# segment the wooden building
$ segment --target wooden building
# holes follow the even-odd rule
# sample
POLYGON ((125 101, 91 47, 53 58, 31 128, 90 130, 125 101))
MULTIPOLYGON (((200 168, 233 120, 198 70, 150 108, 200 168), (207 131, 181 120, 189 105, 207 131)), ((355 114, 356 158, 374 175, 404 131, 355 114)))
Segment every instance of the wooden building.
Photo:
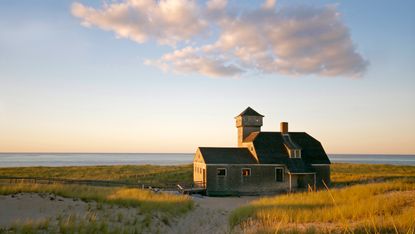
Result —
POLYGON ((326 184, 330 184, 330 162, 320 142, 305 132, 288 132, 288 123, 284 122, 280 123, 280 132, 261 132, 263 116, 249 107, 235 118, 238 131, 238 147, 199 147, 196 152, 193 163, 194 171, 194 183, 200 187, 205 188, 207 195, 246 195, 271 194, 309 189, 317 189, 323 187, 323 180, 326 184))

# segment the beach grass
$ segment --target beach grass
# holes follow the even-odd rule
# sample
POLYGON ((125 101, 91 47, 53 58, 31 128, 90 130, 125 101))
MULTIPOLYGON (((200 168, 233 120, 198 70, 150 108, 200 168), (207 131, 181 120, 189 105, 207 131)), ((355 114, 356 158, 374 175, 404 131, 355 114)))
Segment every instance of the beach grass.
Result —
POLYGON ((260 199, 252 202, 248 205, 234 210, 230 216, 229 222, 232 227, 237 226, 246 232, 257 233, 360 233, 415 233, 415 180, 411 178, 406 178, 374 183, 354 185, 349 187, 331 189, 315 192, 289 194, 260 199))
POLYGON ((105 166, 85 166, 51 167, 22 167, 0 168, 0 176, 27 177, 62 179, 87 180, 104 180, 130 183, 148 185, 155 187, 170 187, 179 183, 191 184, 192 180, 192 164, 186 165, 167 166, 151 165, 127 165, 105 166))
POLYGON ((411 166, 374 164, 357 164, 339 163, 335 163, 331 165, 331 175, 332 185, 337 186, 350 185, 362 183, 366 183, 379 182, 403 178, 415 178, 415 167, 411 166))
MULTIPOLYGON (((249 233, 410 233, 415 234, 415 167, 408 166, 334 163, 331 167, 331 187, 315 192, 286 194, 259 199, 233 211, 228 219, 233 230, 238 230, 249 233)), ((139 207, 145 215, 154 211, 159 211, 168 215, 184 213, 193 208, 193 203, 188 197, 171 195, 133 188, 62 185, 54 184, 50 185, 40 184, 11 184, 0 186, 0 194, 8 194, 24 192, 43 193, 51 193, 65 197, 79 198, 85 201, 95 201, 99 204, 111 204, 128 207, 139 207)), ((0 175, 9 176, 53 178, 91 180, 105 180, 135 182, 146 182, 153 185, 166 185, 172 183, 192 183, 192 165, 172 166, 162 166, 140 165, 134 166, 39 167, 17 168, 0 168, 0 175)), ((102 222, 86 223, 81 220, 74 223, 68 222, 60 224, 62 231, 78 230, 99 230, 104 234, 108 228, 102 222)), ((33 225, 37 231, 45 227, 44 223, 30 223, 19 226, 16 230, 29 230, 33 225)), ((151 220, 150 216, 146 215, 135 230, 145 230, 151 220)), ((124 219, 117 216, 117 220, 124 219)))
POLYGON ((21 193, 49 193, 64 197, 80 199, 87 202, 90 201, 94 201, 100 203, 112 204, 125 207, 139 207, 142 212, 163 212, 174 215, 182 214, 192 209, 193 207, 193 202, 190 197, 182 195, 177 195, 165 193, 157 193, 147 190, 134 188, 112 187, 84 186, 86 185, 70 185, 52 184, 48 185, 44 184, 31 184, 21 183, 19 184, 0 185, 0 195, 5 195, 21 193))
MULTIPOLYGON (((167 166, 153 165, 132 165, 100 166, 81 166, 59 167, 26 167, 0 168, 0 176, 29 177, 61 179, 90 180, 103 180, 123 182, 148 185, 155 187, 170 187, 179 183, 188 184, 192 184, 192 164, 186 165, 167 166)), ((331 165, 331 173, 332 185, 339 186, 378 181, 384 181, 392 179, 411 177, 415 177, 415 167, 411 166, 380 165, 372 164, 357 164, 335 163, 331 165)))
POLYGON ((0 229, 0 233, 8 233, 31 234, 43 233, 80 234, 114 234, 137 233, 148 233, 152 231, 147 228, 147 229, 140 223, 131 224, 127 225, 119 222, 115 223, 108 220, 88 219, 90 218, 74 215, 68 215, 64 217, 60 217, 56 222, 50 219, 29 220, 17 221, 9 228, 5 229, 0 229))

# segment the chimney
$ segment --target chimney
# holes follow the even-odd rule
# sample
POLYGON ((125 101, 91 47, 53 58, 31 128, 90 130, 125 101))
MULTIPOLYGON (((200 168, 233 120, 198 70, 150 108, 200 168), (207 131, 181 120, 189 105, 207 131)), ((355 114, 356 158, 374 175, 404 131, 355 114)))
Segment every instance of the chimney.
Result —
POLYGON ((288 134, 288 122, 281 122, 280 124, 280 128, 281 134, 288 134))

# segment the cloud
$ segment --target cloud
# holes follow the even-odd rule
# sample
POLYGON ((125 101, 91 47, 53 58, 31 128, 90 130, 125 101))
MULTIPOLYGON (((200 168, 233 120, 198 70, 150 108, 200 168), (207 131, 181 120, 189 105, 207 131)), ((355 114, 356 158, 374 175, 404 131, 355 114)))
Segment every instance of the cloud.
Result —
POLYGON ((188 40, 202 32, 207 25, 203 19, 199 17, 199 7, 194 1, 184 0, 162 0, 158 1, 150 0, 129 0, 119 3, 106 4, 103 8, 99 10, 89 7, 87 7, 80 3, 76 3, 72 4, 71 13, 82 20, 82 25, 87 26, 96 26, 104 30, 110 31, 114 31, 119 38, 127 38, 139 43, 143 43, 150 39, 155 39, 161 44, 174 45, 179 42, 188 40))
POLYGON ((237 76, 245 72, 240 68, 233 64, 229 64, 228 61, 219 57, 211 57, 206 54, 199 48, 187 47, 180 50, 176 50, 172 53, 167 54, 163 55, 161 59, 153 61, 154 60, 146 60, 145 63, 147 65, 152 65, 157 67, 165 71, 173 70, 174 72, 182 74, 187 74, 198 73, 206 76, 213 77, 228 77, 237 76))
POLYGON ((149 38, 153 38, 162 44, 175 45, 179 42, 190 42, 192 46, 186 45, 181 48, 173 47, 173 51, 156 60, 146 60, 145 64, 155 66, 166 71, 189 74, 200 74, 213 77, 232 76, 239 76, 250 73, 271 74, 285 74, 295 76, 314 75, 332 77, 337 76, 358 77, 363 75, 367 69, 368 63, 357 51, 356 47, 353 43, 348 29, 341 20, 341 16, 336 7, 332 5, 320 7, 310 6, 302 6, 286 7, 276 10, 276 0, 265 0, 262 5, 255 9, 246 9, 242 11, 227 11, 227 1, 213 0, 208 1, 204 6, 198 5, 196 1, 174 0, 162 0, 157 3, 149 0, 139 1, 130 0, 123 3, 116 3, 105 6, 101 11, 86 7, 78 3, 73 4, 72 13, 83 19, 83 23, 87 25, 95 25, 104 29, 116 32, 118 36, 129 38, 140 43, 144 42, 149 38), (216 36, 211 43, 202 43, 194 38, 202 34, 216 36), (176 12, 172 15, 165 12, 176 12))

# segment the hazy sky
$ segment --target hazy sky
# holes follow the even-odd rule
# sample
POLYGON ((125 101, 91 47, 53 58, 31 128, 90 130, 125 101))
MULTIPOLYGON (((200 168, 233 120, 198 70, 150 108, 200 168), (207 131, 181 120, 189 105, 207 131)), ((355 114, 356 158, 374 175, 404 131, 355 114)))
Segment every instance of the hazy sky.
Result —
POLYGON ((204 1, 177 0, 73 1, 40 0, 30 1, 2 0, 0 4, 0 152, 194 152, 197 146, 235 146, 237 138, 234 117, 249 106, 265 116, 263 131, 279 131, 279 122, 288 120, 290 131, 305 131, 320 140, 328 153, 386 153, 415 154, 415 0, 391 1, 368 0, 328 1, 295 1, 291 0, 267 1, 236 0, 227 2, 218 0, 204 1))

